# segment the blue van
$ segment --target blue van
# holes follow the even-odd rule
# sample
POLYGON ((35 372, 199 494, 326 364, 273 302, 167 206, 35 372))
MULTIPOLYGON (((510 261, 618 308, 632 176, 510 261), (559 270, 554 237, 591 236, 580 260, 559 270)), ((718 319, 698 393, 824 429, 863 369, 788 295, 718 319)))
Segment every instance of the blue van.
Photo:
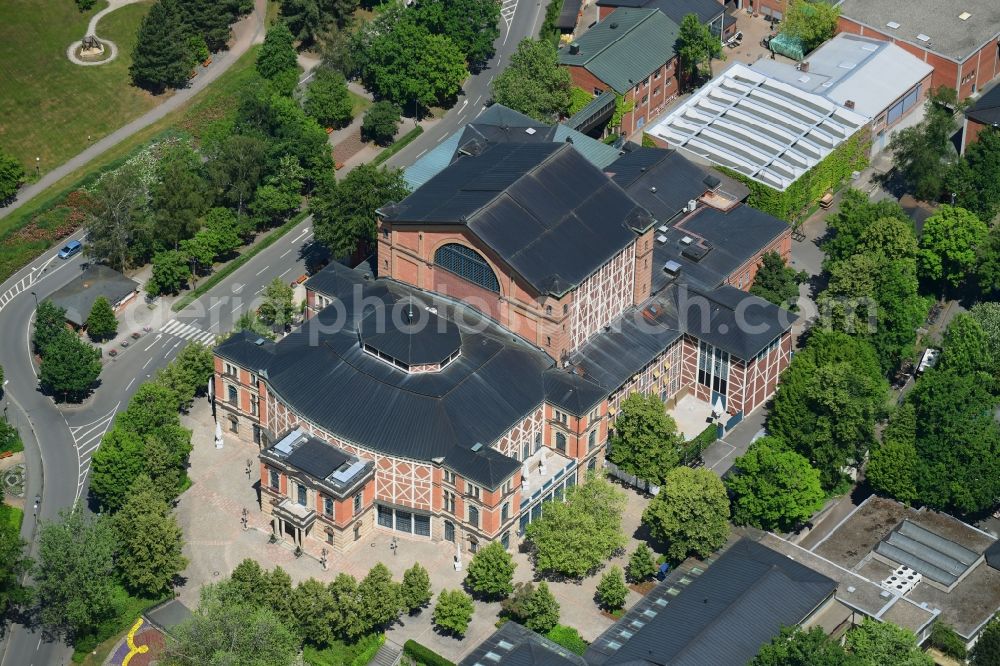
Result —
POLYGON ((80 252, 83 246, 81 242, 77 240, 72 240, 57 253, 59 258, 64 260, 69 258, 80 252))

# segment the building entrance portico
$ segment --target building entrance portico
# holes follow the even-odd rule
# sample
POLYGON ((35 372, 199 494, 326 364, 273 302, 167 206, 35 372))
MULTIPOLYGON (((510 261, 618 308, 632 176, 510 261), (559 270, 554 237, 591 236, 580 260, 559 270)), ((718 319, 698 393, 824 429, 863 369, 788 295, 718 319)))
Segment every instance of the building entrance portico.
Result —
POLYGON ((284 499, 274 507, 272 514, 272 532, 276 538, 290 541, 298 547, 303 547, 303 538, 309 535, 316 518, 316 512, 300 504, 284 499))

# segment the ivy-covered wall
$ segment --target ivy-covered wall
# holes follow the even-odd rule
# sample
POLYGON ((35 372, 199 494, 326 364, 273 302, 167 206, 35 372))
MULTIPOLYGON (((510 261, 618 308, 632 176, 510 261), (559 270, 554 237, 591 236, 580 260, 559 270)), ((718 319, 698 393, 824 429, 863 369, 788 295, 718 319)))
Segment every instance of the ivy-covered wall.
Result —
POLYGON ((749 205, 793 224, 797 223, 827 191, 835 189, 852 175, 852 171, 860 171, 868 166, 871 145, 870 130, 866 125, 783 191, 777 190, 726 167, 715 168, 743 183, 750 189, 749 205))

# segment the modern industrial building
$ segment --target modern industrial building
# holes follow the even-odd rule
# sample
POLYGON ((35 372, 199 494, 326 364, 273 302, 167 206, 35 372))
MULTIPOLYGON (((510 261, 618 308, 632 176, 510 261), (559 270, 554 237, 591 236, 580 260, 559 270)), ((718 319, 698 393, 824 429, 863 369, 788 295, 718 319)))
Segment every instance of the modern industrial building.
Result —
POLYGON ((589 470, 602 466, 611 427, 622 400, 634 391, 658 395, 668 407, 683 398, 699 401, 708 420, 715 408, 723 424, 733 424, 768 400, 790 358, 793 314, 747 293, 763 252, 790 253, 790 227, 744 204, 745 187, 693 164, 675 151, 644 149, 625 154, 601 170, 567 142, 484 141, 478 150, 464 151, 403 200, 378 212, 378 252, 367 272, 332 264, 307 281, 307 319, 302 327, 274 343, 242 331, 216 347, 215 392, 222 422, 229 434, 261 444, 261 508, 272 516, 275 534, 309 550, 350 548, 372 528, 454 543, 465 553, 490 540, 513 546, 546 500, 559 498, 589 470))

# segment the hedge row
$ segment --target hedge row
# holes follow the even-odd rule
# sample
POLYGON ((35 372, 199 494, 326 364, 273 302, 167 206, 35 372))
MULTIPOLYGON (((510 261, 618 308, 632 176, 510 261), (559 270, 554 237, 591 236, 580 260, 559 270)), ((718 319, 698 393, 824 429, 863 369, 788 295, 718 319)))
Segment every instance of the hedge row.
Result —
POLYGON ((715 167, 725 174, 745 184, 750 190, 749 205, 793 224, 801 220, 827 191, 836 189, 851 176, 852 172, 862 170, 868 166, 871 144, 869 135, 864 129, 857 132, 817 164, 802 175, 782 192, 752 179, 741 173, 725 167, 715 167))
POLYGON ((435 652, 411 639, 406 641, 403 648, 405 654, 422 666, 455 666, 455 664, 435 652))

